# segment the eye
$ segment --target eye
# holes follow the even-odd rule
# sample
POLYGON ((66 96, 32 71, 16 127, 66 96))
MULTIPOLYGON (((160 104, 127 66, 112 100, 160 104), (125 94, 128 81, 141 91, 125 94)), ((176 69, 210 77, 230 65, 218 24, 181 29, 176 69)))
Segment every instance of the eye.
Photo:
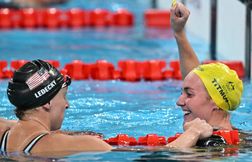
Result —
POLYGON ((194 94, 189 92, 186 92, 187 97, 189 97, 189 98, 194 96, 194 94))
POLYGON ((191 90, 185 89, 185 93, 188 98, 189 98, 194 96, 194 94, 189 91, 191 90))
POLYGON ((186 93, 187 95, 187 97, 192 97, 194 95, 190 93, 186 93))

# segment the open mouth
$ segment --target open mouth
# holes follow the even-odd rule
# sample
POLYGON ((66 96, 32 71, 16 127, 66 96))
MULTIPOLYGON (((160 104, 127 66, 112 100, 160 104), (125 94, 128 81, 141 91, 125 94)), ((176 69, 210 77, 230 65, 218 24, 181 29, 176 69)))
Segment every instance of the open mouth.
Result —
POLYGON ((190 114, 192 112, 188 110, 183 110, 184 116, 186 116, 190 114))

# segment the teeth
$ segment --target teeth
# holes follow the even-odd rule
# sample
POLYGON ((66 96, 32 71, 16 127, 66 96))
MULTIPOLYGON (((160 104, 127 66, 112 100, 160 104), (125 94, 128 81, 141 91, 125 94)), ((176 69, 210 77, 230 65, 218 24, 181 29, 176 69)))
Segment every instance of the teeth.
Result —
POLYGON ((187 110, 182 111, 184 112, 184 115, 187 115, 191 113, 191 111, 187 110))

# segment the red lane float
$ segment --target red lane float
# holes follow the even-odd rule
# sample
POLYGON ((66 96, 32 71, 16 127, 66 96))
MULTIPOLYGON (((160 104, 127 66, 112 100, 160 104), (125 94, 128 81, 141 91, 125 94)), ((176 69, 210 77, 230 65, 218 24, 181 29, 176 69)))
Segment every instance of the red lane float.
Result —
POLYGON ((145 25, 146 27, 155 28, 170 28, 171 24, 170 26, 170 11, 168 10, 157 10, 152 9, 145 11, 144 16, 145 25))
POLYGON ((111 145, 115 145, 130 146, 142 145, 149 146, 158 146, 165 145, 167 144, 166 139, 164 136, 159 136, 156 134, 148 134, 145 136, 140 136, 137 141, 136 138, 132 137, 130 137, 126 134, 120 134, 115 137, 110 138, 105 140, 103 140, 111 145))
POLYGON ((13 28, 20 28, 21 26, 21 11, 19 10, 12 10, 13 13, 11 17, 12 25, 13 28))
POLYGON ((5 78, 5 76, 4 71, 8 64, 7 61, 1 60, 0 61, 0 78, 5 78))
POLYGON ((106 140, 103 140, 106 142, 110 144, 111 145, 117 145, 130 146, 134 146, 138 144, 136 139, 134 137, 130 137, 126 134, 120 134, 115 137, 110 138, 106 140))
MULTIPOLYGON (((152 146, 162 146, 167 144, 170 143, 178 138, 178 137, 182 134, 178 133, 173 136, 166 139, 167 138, 163 136, 159 136, 156 134, 148 134, 145 136, 140 136, 137 141, 136 138, 128 136, 127 134, 120 134, 115 137, 112 137, 108 139, 105 139, 104 141, 111 145, 133 146, 139 145, 152 146)), ((232 130, 230 131, 224 130, 213 131, 213 135, 218 135, 223 137, 229 146, 230 145, 235 145, 239 144, 240 140, 239 138, 239 134, 238 130, 232 130)))
POLYGON ((166 79, 172 79, 173 77, 173 71, 171 70, 165 70, 163 73, 163 78, 166 79))
POLYGON ((164 69, 166 66, 166 61, 162 60, 148 60, 150 61, 145 61, 143 64, 144 68, 144 72, 143 77, 144 79, 150 81, 161 80, 165 79, 163 73, 164 69))
POLYGON ((54 8, 50 8, 43 10, 43 23, 44 27, 51 29, 53 29, 61 27, 61 22, 60 17, 62 12, 58 9, 54 8))
POLYGON ((31 8, 26 8, 28 9, 24 9, 20 11, 20 26, 24 28, 34 28, 38 27, 38 18, 37 11, 35 9, 31 8))
POLYGON ((91 70, 91 75, 92 79, 97 80, 110 80, 114 79, 114 68, 113 64, 108 62, 105 60, 97 60, 95 64, 92 65, 91 70))
POLYGON ((148 134, 145 136, 139 137, 138 141, 138 145, 142 145, 153 146, 165 145, 167 144, 166 139, 164 136, 159 136, 156 134, 148 134))
POLYGON ((179 60, 172 60, 170 63, 170 67, 171 67, 173 72, 172 76, 174 79, 181 80, 182 78, 182 74, 180 68, 180 64, 179 60))
POLYGON ((4 74, 4 78, 12 78, 13 76, 13 71, 8 69, 7 69, 2 73, 4 74))
POLYGON ((38 9, 31 8, 27 8, 16 10, 6 8, 2 8, 0 11, 0 29, 10 29, 19 27, 20 28, 33 28, 42 27, 46 28, 53 29, 64 27, 75 28, 79 28, 88 26, 97 27, 101 27, 114 26, 119 27, 123 26, 124 27, 128 27, 133 26, 134 22, 134 15, 126 9, 120 9, 117 11, 113 12, 103 9, 96 9, 89 11, 84 10, 79 8, 74 8, 67 10, 63 10, 54 8, 38 9))
POLYGON ((244 67, 241 61, 223 61, 224 65, 225 64, 231 69, 235 70, 240 78, 244 78, 245 76, 245 72, 244 67))
POLYGON ((182 133, 176 133, 175 135, 168 138, 167 141, 169 143, 170 143, 177 139, 181 134, 182 133))
POLYGON ((14 71, 13 73, 13 71, 18 69, 26 63, 27 63, 27 60, 13 60, 15 61, 11 61, 11 69, 6 69, 4 72, 4 78, 12 78, 13 76, 14 71))
POLYGON ((140 72, 142 67, 142 63, 134 60, 120 60, 118 63, 118 67, 119 67, 121 72, 120 77, 121 80, 128 81, 140 81, 141 79, 141 72, 140 72))
POLYGON ((239 139, 239 134, 238 130, 226 131, 228 130, 221 130, 213 132, 213 134, 218 135, 223 137, 227 143, 227 144, 231 145, 231 144, 235 145, 239 144, 240 140, 239 139))
POLYGON ((26 60, 13 60, 15 61, 11 61, 11 68, 14 68, 12 69, 17 70, 18 69, 26 63, 29 61, 26 60))
POLYGON ((127 27, 133 26, 134 22, 134 17, 132 13, 125 9, 120 9, 116 11, 113 15, 113 24, 114 26, 118 26, 122 27, 129 26, 127 27))
POLYGON ((83 62, 79 60, 74 60, 74 61, 70 63, 65 65, 64 70, 65 68, 67 72, 67 76, 68 74, 72 79, 77 80, 82 80, 89 79, 90 73, 90 69, 92 65, 86 64, 83 62))
POLYGON ((0 10, 0 28, 7 29, 9 29, 13 27, 13 26, 11 18, 13 15, 13 14, 12 10, 5 8, 1 9, 0 10))
POLYGON ((203 61, 203 64, 213 63, 218 62, 220 62, 228 66, 230 69, 235 70, 240 78, 244 78, 245 76, 245 70, 242 62, 240 61, 223 61, 209 60, 205 60, 207 61, 203 61))
POLYGON ((45 10, 46 9, 38 9, 37 11, 36 9, 37 19, 37 24, 38 26, 36 27, 40 27, 45 28, 45 24, 44 26, 45 23, 44 22, 45 18, 44 20, 45 12, 44 14, 45 10))
POLYGON ((105 27, 110 25, 112 20, 111 18, 111 14, 108 10, 102 9, 96 9, 90 12, 90 25, 96 27, 105 27))
POLYGON ((79 28, 84 27, 88 25, 87 16, 88 13, 85 11, 79 8, 74 8, 72 9, 71 9, 67 11, 66 10, 66 14, 68 19, 68 24, 67 22, 68 27, 77 28, 79 28))
MULTIPOLYGON (((133 81, 131 82, 139 81, 143 79, 149 81, 154 81, 168 79, 182 79, 179 62, 178 60, 174 60, 170 61, 169 65, 170 65, 169 69, 166 69, 166 64, 165 60, 149 60, 144 62, 132 60, 120 60, 118 63, 118 71, 113 64, 105 60, 97 60, 96 63, 90 64, 86 64, 79 60, 74 60, 73 62, 66 64, 64 68, 60 70, 62 74, 68 75, 72 77, 72 79, 77 80, 82 80, 91 78, 95 80, 108 80, 119 79, 125 81, 133 81)), ((27 62, 26 60, 16 60, 11 62, 11 69, 2 70, 2 75, 4 78, 8 78, 12 77, 13 70, 17 69, 27 62)), ((220 61, 226 64, 232 69, 233 69, 237 72, 239 77, 244 77, 244 69, 241 61, 220 61)), ((44 60, 49 62, 58 69, 60 65, 59 61, 53 60, 44 60)))

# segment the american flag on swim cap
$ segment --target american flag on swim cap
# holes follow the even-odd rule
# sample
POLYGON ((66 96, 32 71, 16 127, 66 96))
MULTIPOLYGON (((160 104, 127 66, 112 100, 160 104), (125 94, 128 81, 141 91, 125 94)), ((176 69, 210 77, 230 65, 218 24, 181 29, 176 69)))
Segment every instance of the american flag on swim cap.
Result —
POLYGON ((40 70, 33 74, 26 82, 26 83, 28 86, 30 90, 32 90, 40 85, 49 78, 50 75, 47 70, 43 69, 40 69, 40 70))

